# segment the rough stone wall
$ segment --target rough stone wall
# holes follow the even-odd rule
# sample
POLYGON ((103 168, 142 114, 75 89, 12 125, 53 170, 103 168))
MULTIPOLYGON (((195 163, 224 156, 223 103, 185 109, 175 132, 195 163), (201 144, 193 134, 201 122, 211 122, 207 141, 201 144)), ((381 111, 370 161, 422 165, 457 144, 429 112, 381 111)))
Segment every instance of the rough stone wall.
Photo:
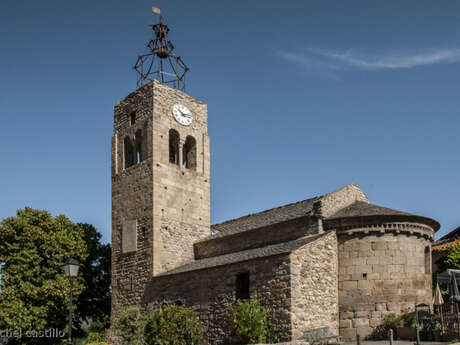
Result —
POLYGON ((250 295, 257 293, 262 304, 270 308, 270 318, 277 328, 277 334, 280 341, 289 341, 291 337, 291 327, 290 263, 288 254, 285 254, 201 270, 169 275, 162 275, 154 277, 146 291, 145 302, 150 310, 158 308, 164 303, 173 304, 179 301, 185 306, 193 308, 198 314, 205 327, 206 342, 213 345, 230 344, 234 339, 229 335, 228 323, 225 313, 227 303, 235 302, 235 289, 236 275, 248 271, 250 275, 250 295))
POLYGON ((354 339, 357 333, 362 337, 368 336, 382 321, 386 314, 393 313, 398 313, 409 307, 413 310, 415 303, 422 303, 431 304, 431 253, 425 254, 430 245, 430 241, 426 238, 408 234, 400 234, 393 232, 371 233, 367 234, 359 232, 351 235, 338 234, 339 274, 339 291, 340 335, 345 339, 354 339))
POLYGON ((292 329, 293 339, 299 339, 304 338, 307 330, 324 327, 329 327, 334 334, 338 335, 339 323, 338 312, 338 272, 337 239, 335 231, 331 231, 312 242, 307 244, 291 253, 292 317, 292 329))
POLYGON ((153 81, 153 135, 156 139, 153 145, 153 163, 154 223, 154 275, 158 274, 194 260, 193 243, 198 241, 210 235, 210 155, 209 138, 207 134, 207 105, 178 90, 155 81, 153 81), (170 129, 175 129, 180 135, 179 151, 180 161, 184 160, 182 156, 183 146, 187 136, 193 136, 196 141, 196 170, 186 168, 181 164, 177 165, 169 162, 169 138, 168 134, 170 129), (179 102, 189 108, 193 115, 193 123, 189 126, 183 126, 174 120, 172 113, 173 105, 179 102))
POLYGON ((348 206, 352 204, 356 201, 362 201, 369 202, 366 196, 360 188, 355 184, 349 184, 332 193, 324 195, 321 199, 321 215, 326 218, 331 216, 341 209, 348 206))
POLYGON ((155 81, 135 91, 114 106, 114 134, 112 140, 112 279, 113 294, 112 305, 138 304, 144 292, 145 284, 154 275, 193 260, 193 243, 210 235, 209 137, 207 135, 207 109, 205 104, 182 92, 155 81), (180 157, 182 161, 182 149, 187 136, 194 136, 197 146, 197 166, 192 169, 187 169, 181 164, 177 165, 169 162, 169 131, 173 127, 180 135, 180 157), (137 139, 136 133, 142 133, 141 154, 142 162, 125 168, 124 159, 124 138, 129 137, 134 144, 137 139), (134 242, 137 242, 137 249, 129 253, 122 253, 122 233, 123 225, 130 221, 138 221, 134 242), (194 116, 191 126, 183 126, 174 120, 172 110, 175 103, 180 103, 188 107, 194 116), (134 124, 130 116, 134 111, 136 116, 134 124))
POLYGON ((114 135, 112 139, 112 308, 116 305, 138 304, 142 298, 144 289, 151 276, 152 268, 152 259, 151 252, 152 248, 153 202, 153 184, 152 153, 148 146, 144 147, 144 161, 124 169, 123 140, 126 136, 132 137, 140 128, 145 134, 145 141, 151 141, 152 89, 151 85, 147 85, 132 93, 122 101, 115 105, 114 114, 114 135), (122 233, 123 223, 131 220, 137 220, 136 238, 137 250, 129 253, 122 253, 122 233), (130 115, 134 110, 136 114, 136 122, 132 125, 130 121, 130 115))
POLYGON ((270 226, 252 230, 240 232, 229 236, 210 238, 194 244, 195 249, 196 259, 205 258, 254 248, 258 248, 278 243, 291 241, 300 237, 317 233, 317 229, 311 225, 316 225, 316 219, 307 216, 276 224, 270 226))

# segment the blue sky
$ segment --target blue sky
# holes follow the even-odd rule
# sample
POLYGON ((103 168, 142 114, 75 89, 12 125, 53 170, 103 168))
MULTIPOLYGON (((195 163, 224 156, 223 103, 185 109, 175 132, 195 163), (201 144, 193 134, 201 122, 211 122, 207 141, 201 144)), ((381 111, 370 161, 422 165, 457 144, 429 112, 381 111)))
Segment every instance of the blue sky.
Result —
POLYGON ((152 5, 162 8, 176 51, 191 69, 186 92, 208 103, 212 158, 212 219, 214 223, 332 191, 348 183, 357 182, 373 203, 434 218, 442 224, 438 236, 460 225, 460 164, 458 130, 460 126, 460 3, 451 1, 289 1, 170 1, 41 1, 3 0, 0 4, 0 157, 0 219, 14 215, 16 209, 30 206, 69 216, 73 221, 93 223, 110 241, 110 140, 112 132, 113 105, 136 87, 136 76, 132 68, 151 36, 152 5))

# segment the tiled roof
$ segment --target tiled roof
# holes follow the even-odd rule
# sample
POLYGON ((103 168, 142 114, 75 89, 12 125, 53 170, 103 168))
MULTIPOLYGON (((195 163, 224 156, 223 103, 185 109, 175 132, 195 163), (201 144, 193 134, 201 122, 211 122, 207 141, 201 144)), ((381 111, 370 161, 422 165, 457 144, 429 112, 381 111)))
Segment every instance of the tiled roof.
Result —
POLYGON ((340 210, 335 214, 326 219, 329 220, 333 220, 342 218, 361 217, 381 217, 393 219, 395 221, 409 221, 416 222, 429 225, 435 231, 439 230, 440 225, 438 222, 430 218, 420 216, 384 207, 380 206, 374 205, 370 203, 359 201, 357 201, 352 204, 340 210))
POLYGON ((328 218, 331 219, 342 218, 346 217, 367 216, 385 215, 406 216, 416 216, 409 213, 404 212, 392 209, 371 204, 367 202, 357 201, 349 206, 344 208, 340 210, 335 214, 328 218))
POLYGON ((315 202, 321 199, 322 196, 318 196, 313 198, 282 206, 257 213, 248 215, 243 217, 212 225, 213 238, 217 237, 226 236, 237 233, 253 229, 260 228, 274 224, 283 222, 308 215, 311 211, 315 202))
POLYGON ((454 239, 450 239, 447 241, 445 241, 441 243, 438 243, 438 241, 435 241, 432 246, 432 250, 435 251, 441 250, 449 246, 450 245, 454 244, 459 240, 454 239))
POLYGON ((457 228, 451 231, 437 240, 436 242, 446 240, 455 239, 455 238, 460 236, 460 227, 457 227, 457 228))

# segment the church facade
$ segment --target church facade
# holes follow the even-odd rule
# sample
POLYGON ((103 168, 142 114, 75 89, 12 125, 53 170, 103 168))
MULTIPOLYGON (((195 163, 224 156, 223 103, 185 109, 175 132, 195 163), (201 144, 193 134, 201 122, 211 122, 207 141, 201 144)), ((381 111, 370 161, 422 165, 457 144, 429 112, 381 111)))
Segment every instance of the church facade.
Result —
POLYGON ((422 303, 431 304, 431 243, 440 225, 432 219, 374 205, 357 185, 350 184, 334 192, 210 226, 210 142, 207 130, 207 109, 206 104, 176 89, 154 80, 136 90, 115 106, 112 145, 112 310, 118 306, 135 305, 151 310, 166 304, 181 304, 196 310, 205 327, 207 344, 231 344, 225 314, 226 304, 255 295, 269 310, 279 341, 303 339, 308 330, 327 327, 344 339, 368 336, 382 321, 385 315, 422 303))

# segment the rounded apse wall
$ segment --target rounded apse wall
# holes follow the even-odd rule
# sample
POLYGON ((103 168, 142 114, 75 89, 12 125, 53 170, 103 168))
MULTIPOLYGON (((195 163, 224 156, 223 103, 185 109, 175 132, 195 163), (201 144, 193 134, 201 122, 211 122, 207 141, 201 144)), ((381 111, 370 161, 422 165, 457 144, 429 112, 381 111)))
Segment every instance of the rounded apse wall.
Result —
POLYGON ((344 231, 337 230, 338 239, 339 291, 339 319, 340 335, 345 339, 353 339, 358 333, 363 338, 371 334, 376 327, 382 323, 384 317, 390 313, 399 314, 407 309, 414 310, 415 304, 423 303, 431 304, 432 292, 431 257, 431 243, 434 232, 428 225, 407 222, 403 224, 377 224, 369 227, 344 231))

